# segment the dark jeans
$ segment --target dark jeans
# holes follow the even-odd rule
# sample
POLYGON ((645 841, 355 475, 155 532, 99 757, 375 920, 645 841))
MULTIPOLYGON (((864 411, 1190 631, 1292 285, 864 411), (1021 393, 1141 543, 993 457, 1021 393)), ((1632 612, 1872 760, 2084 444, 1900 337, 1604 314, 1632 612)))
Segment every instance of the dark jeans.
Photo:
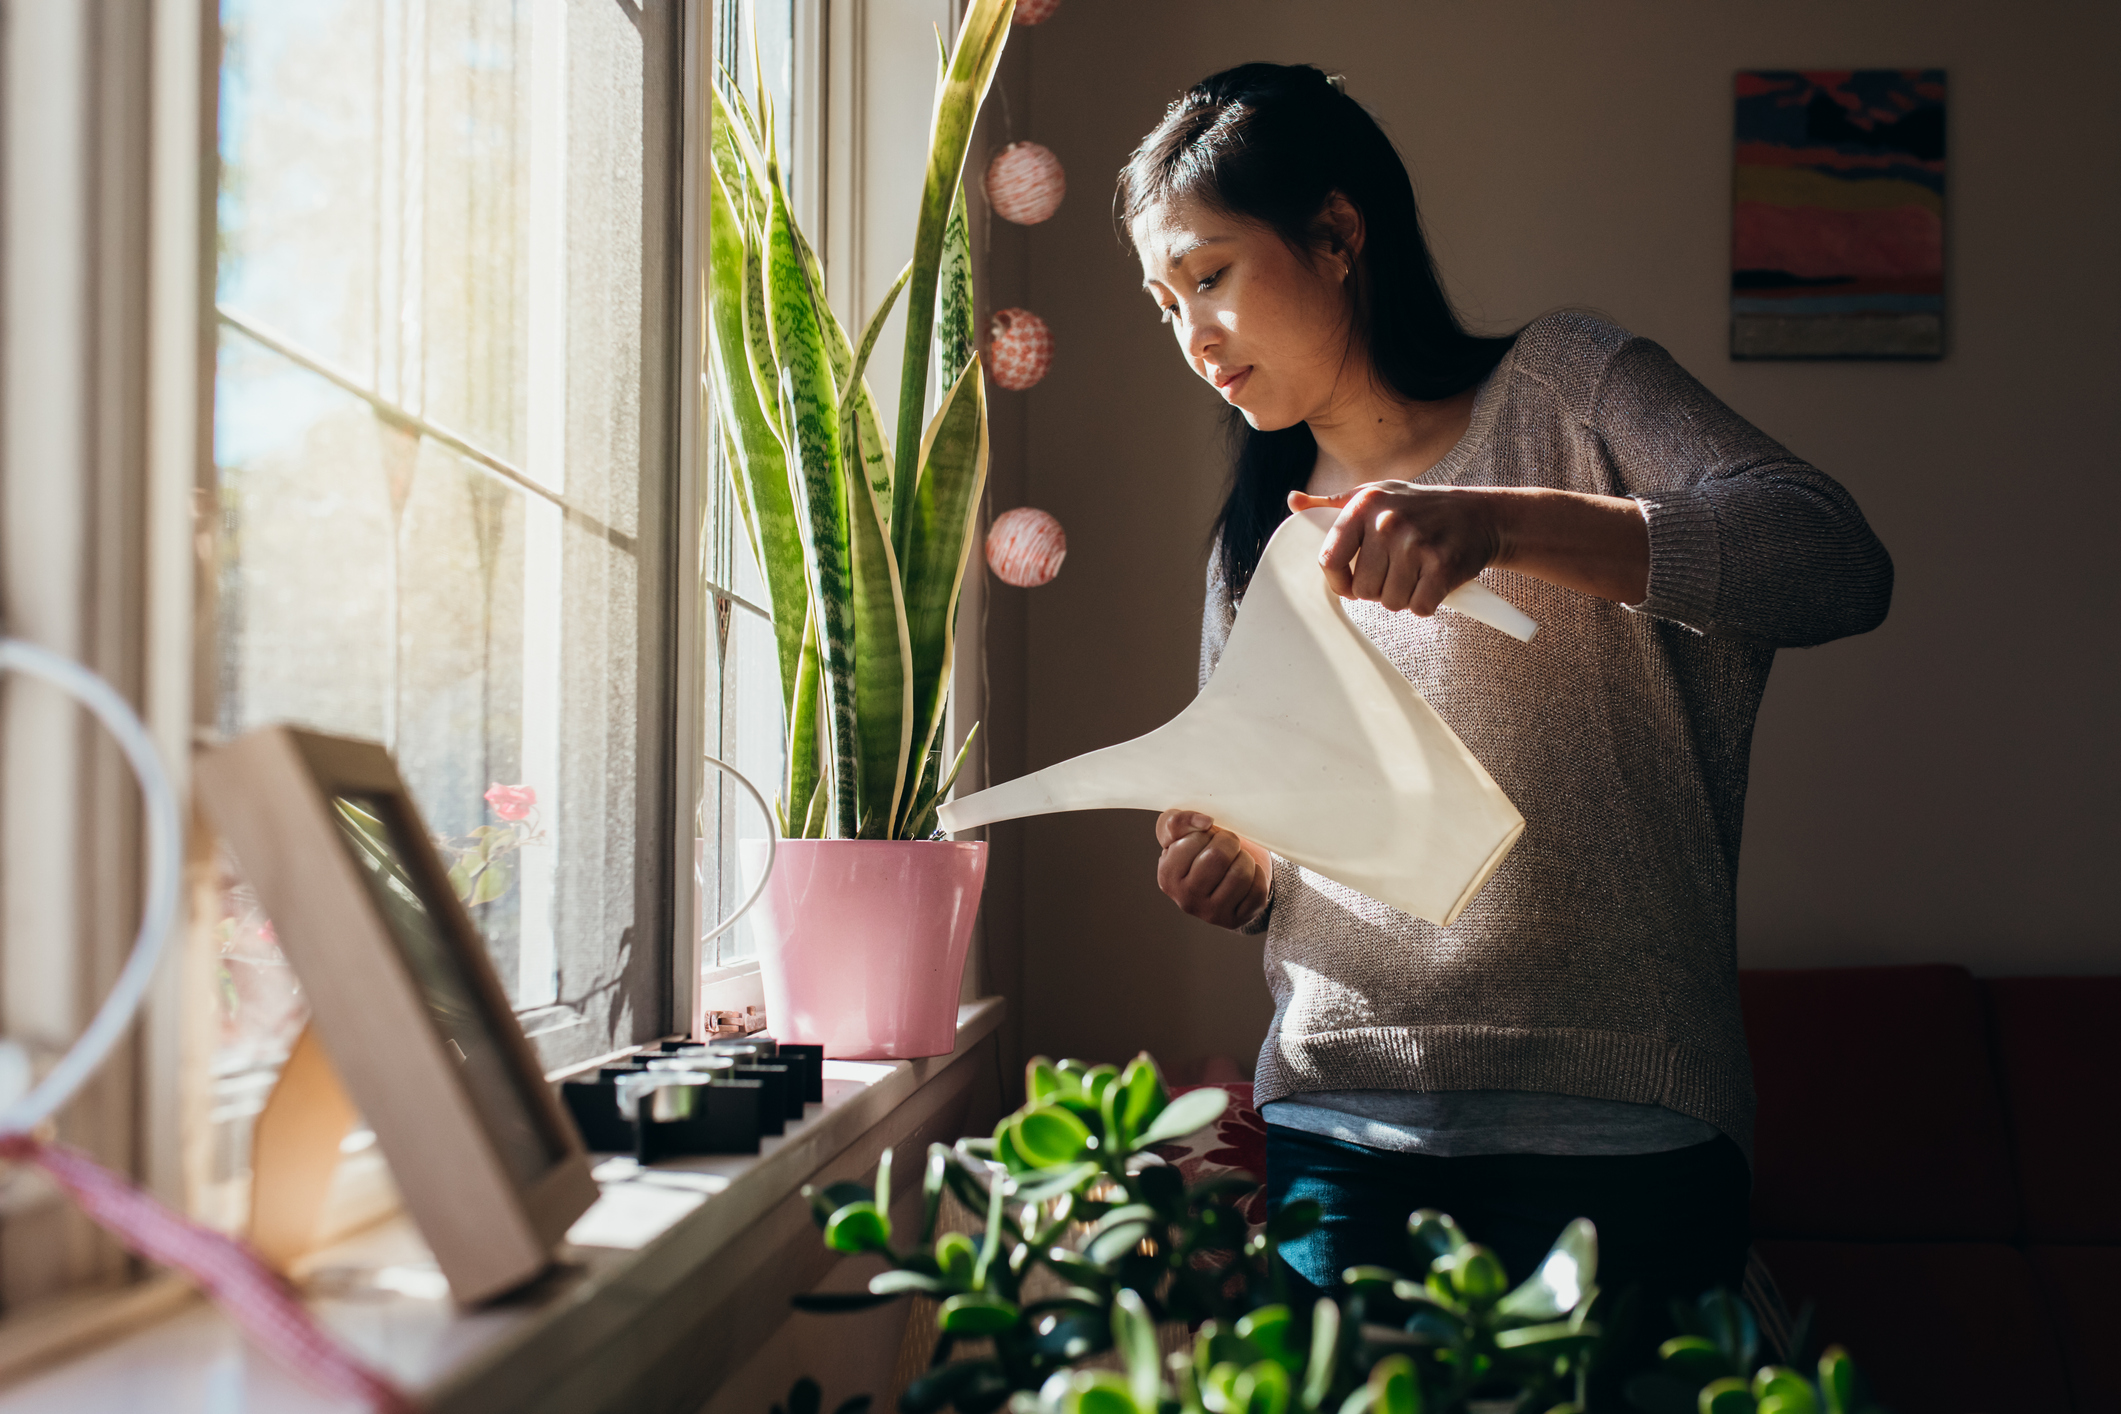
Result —
POLYGON ((1416 1264, 1406 1234, 1406 1218, 1415 1209, 1432 1208, 1452 1215, 1471 1239, 1496 1250, 1514 1284, 1531 1274, 1568 1221, 1586 1216, 1598 1227, 1598 1287, 1606 1293, 1637 1289, 1633 1321, 1613 1332, 1620 1368, 1641 1368, 1657 1341, 1672 1333, 1667 1306, 1717 1285, 1740 1290, 1749 1242, 1749 1169, 1741 1151, 1726 1137, 1679 1150, 1631 1156, 1487 1155, 1449 1158, 1385 1151, 1270 1124, 1267 1136, 1268 1195, 1272 1207, 1307 1198, 1320 1204, 1324 1221, 1312 1233, 1279 1249, 1299 1279, 1291 1295, 1306 1306, 1339 1282, 1341 1272, 1355 1264, 1376 1264, 1409 1273, 1416 1264))

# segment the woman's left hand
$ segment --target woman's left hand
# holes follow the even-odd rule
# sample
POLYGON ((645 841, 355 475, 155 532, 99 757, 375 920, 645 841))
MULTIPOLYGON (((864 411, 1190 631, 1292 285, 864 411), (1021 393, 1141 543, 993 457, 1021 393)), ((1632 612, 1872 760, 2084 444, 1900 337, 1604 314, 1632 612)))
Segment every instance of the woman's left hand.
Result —
POLYGON ((1423 616, 1435 613, 1444 597, 1494 562, 1502 550, 1502 538, 1491 499, 1477 491, 1384 480, 1329 498, 1291 491, 1288 500, 1292 512, 1327 507, 1341 511, 1321 550, 1321 564, 1330 587, 1342 598, 1376 602, 1393 611, 1408 610, 1423 616))

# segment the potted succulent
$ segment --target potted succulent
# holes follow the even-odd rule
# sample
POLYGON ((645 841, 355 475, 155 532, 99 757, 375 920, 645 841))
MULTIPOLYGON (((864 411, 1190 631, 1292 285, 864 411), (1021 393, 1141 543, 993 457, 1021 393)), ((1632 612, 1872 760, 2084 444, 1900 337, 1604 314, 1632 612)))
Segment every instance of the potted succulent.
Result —
POLYGON ((958 991, 985 866, 985 844, 934 840, 935 814, 965 758, 945 759, 956 616, 988 462, 985 382, 975 347, 970 251, 962 177, 971 132, 1011 24, 1014 0, 973 0, 940 76, 912 259, 854 342, 827 306, 820 264, 792 216, 774 152, 771 109, 715 100, 710 228, 711 377, 737 504, 772 603, 787 733, 788 772, 778 794, 780 850, 754 918, 767 1011, 778 1034, 850 1058, 932 1055, 952 1050, 958 991), (864 375, 887 315, 902 292, 908 300, 895 432, 887 435, 864 375))
MULTIPOLYGON (((1259 1179, 1227 1170, 1186 1177, 1157 1151, 1217 1121, 1228 1099, 1219 1088, 1169 1095, 1146 1054, 1123 1068, 1033 1060, 1027 1074, 1028 1102, 984 1138, 932 1145, 920 1184, 924 1200, 918 1233, 894 1233, 888 1151, 871 1185, 848 1182, 804 1191, 830 1249, 884 1259, 868 1290, 797 1297, 801 1309, 842 1312, 907 1297, 935 1300, 938 1340, 928 1369, 902 1392, 900 1414, 1379 1414, 1585 1414, 1592 1372, 1605 1356, 1596 1228, 1585 1219, 1570 1223, 1535 1272, 1514 1287, 1493 1251, 1469 1240, 1449 1216, 1425 1208, 1407 1220, 1409 1271, 1353 1266, 1334 1293, 1305 1310, 1291 1305, 1277 1246, 1316 1225, 1316 1204, 1291 1202, 1253 1231, 1242 1203, 1259 1179), (947 1230, 940 1221, 946 1193, 984 1224, 974 1233, 947 1230)), ((1645 1414, 1878 1414, 1844 1351, 1834 1347, 1817 1360, 1817 1378, 1759 1360, 1759 1332, 1744 1301, 1720 1289, 1675 1312, 1685 1333, 1664 1343, 1653 1369, 1633 1373, 1620 1403, 1645 1414)))

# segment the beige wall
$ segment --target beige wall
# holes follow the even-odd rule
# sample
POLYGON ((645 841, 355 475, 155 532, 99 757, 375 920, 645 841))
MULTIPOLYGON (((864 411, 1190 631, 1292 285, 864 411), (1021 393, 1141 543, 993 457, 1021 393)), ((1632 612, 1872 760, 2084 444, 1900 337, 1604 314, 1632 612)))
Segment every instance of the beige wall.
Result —
MULTIPOLYGON (((1223 475, 1214 397, 1184 370, 1110 231, 1111 175, 1171 95, 1207 72, 1244 60, 1310 61, 1345 74, 1410 160, 1440 263, 1469 317, 1511 327, 1558 305, 1587 305, 1660 342, 1734 407, 1850 486, 1895 556, 1900 578, 1890 621, 1876 634, 1780 658, 1757 734, 1741 890, 1741 957, 1749 966, 1950 960, 1993 974, 2121 969, 2109 884, 2116 870, 2114 530, 2121 463, 2120 89, 2111 80, 2121 7, 2085 4, 1701 0, 1339 0, 1067 0, 1050 23, 1018 35, 1005 75, 1013 132, 1055 147, 1070 171, 1071 197, 1047 226, 994 231, 989 299, 1036 309, 1056 331, 1056 369, 1030 394, 999 393, 996 506, 1043 505, 1066 524, 1071 555, 1058 582, 1030 594, 997 586, 989 630, 995 780, 1156 727, 1193 693, 1204 540, 1223 475), (1934 364, 1735 364, 1725 354, 1732 71, 1742 67, 1919 66, 1950 70, 1950 357, 1934 364)), ((1114 812, 1050 817, 997 830, 994 979, 1013 992, 1027 1049, 1113 1057, 1146 1045, 1173 1063, 1227 1051, 1248 1069, 1268 1013, 1256 944, 1185 920, 1155 891, 1149 816, 1114 812)))

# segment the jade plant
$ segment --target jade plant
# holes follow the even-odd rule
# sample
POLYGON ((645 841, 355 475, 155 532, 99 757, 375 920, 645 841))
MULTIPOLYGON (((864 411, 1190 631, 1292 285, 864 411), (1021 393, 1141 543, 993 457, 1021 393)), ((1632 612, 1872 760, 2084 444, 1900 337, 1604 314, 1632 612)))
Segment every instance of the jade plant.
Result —
MULTIPOLYGON (((1676 1303, 1672 1314, 1682 1333, 1662 1343, 1655 1369, 1634 1376, 1626 1386, 1627 1401, 1643 1414, 1881 1414, 1844 1348, 1830 1347, 1817 1360, 1813 1378, 1790 1366, 1758 1363, 1760 1340, 1756 1320, 1744 1301, 1719 1288, 1703 1295, 1694 1307, 1676 1303)), ((1800 1359, 1808 1342, 1807 1321, 1802 1321, 1792 1343, 1800 1359)))
POLYGON ((987 466, 988 412, 974 332, 970 249, 962 176, 971 133, 1010 28, 1015 0, 972 0, 940 75, 911 260, 854 342, 826 302, 821 264, 793 215, 777 161, 771 105, 715 94, 710 174, 710 376, 735 500, 770 600, 787 734, 788 771, 776 802, 782 834, 800 838, 924 839, 964 757, 943 760, 957 613, 987 466), (907 302, 895 432, 887 434, 865 375, 888 315, 902 292, 907 302))
POLYGON ((908 1386, 898 1406, 907 1414, 990 1414, 1008 1404, 1018 1414, 1418 1414, 1498 1396, 1527 1411, 1578 1408, 1600 1328, 1588 1318, 1595 1295, 1596 1235, 1589 1222, 1573 1222, 1531 1279, 1512 1289, 1498 1259, 1438 1212, 1416 1212, 1408 1224, 1417 1269, 1406 1275, 1371 1266, 1349 1269, 1341 1297, 1293 1307, 1277 1246, 1310 1230, 1319 1219, 1315 1204, 1287 1203, 1251 1236, 1240 1205, 1258 1179, 1227 1172, 1190 1184, 1154 1150, 1216 1122, 1228 1100, 1219 1088, 1170 1095, 1146 1054, 1121 1067, 1035 1059, 1027 1069, 1027 1102, 986 1137, 930 1146, 923 1178, 921 1228, 901 1247, 890 1221, 892 1177, 888 1151, 871 1186, 848 1182, 805 1192, 828 1245, 839 1252, 878 1254, 889 1264, 866 1291, 799 1298, 809 1310, 852 1310, 912 1294, 937 1300, 939 1337, 928 1372, 908 1386), (937 1229, 946 1192, 984 1221, 977 1235, 937 1229), (1192 1327, 1188 1350, 1160 1357, 1156 1327, 1170 1321, 1192 1327))

